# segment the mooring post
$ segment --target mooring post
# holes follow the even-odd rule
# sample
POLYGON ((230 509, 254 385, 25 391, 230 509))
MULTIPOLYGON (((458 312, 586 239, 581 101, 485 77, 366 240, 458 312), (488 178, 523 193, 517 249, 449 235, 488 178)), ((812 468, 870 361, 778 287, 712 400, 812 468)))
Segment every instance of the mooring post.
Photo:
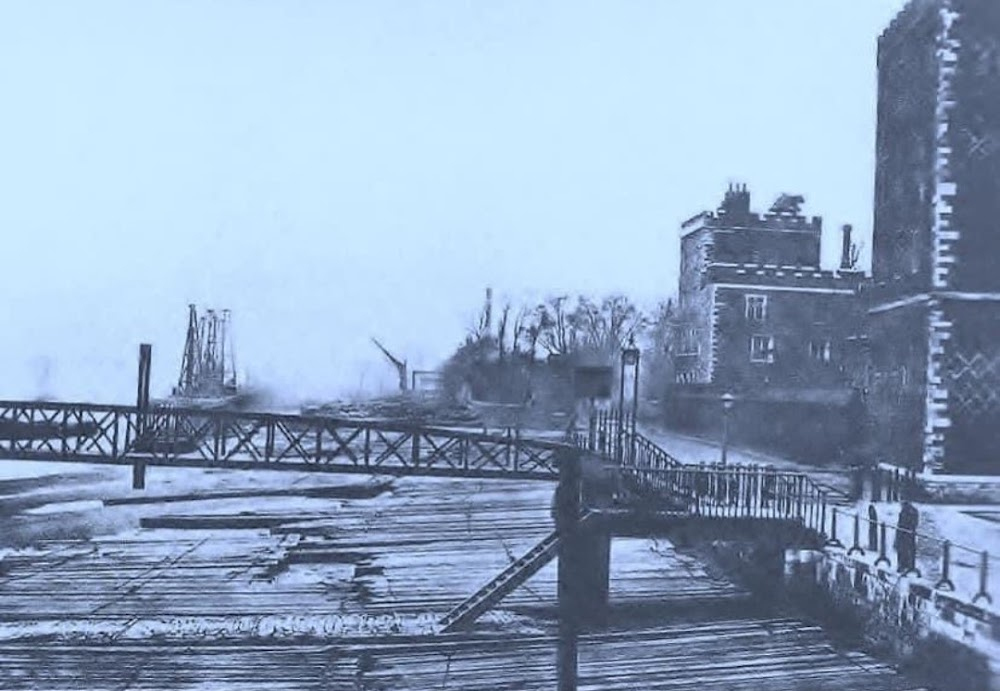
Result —
POLYGON ((835 506, 832 511, 831 520, 831 535, 826 544, 829 547, 833 547, 842 548, 843 546, 838 538, 837 529, 837 520, 838 512, 835 506))
POLYGON ((979 600, 984 599, 987 603, 992 604, 993 599, 988 592, 988 578, 989 555, 988 551, 982 551, 981 556, 979 575, 979 591, 973 599, 973 604, 977 604, 979 600))
POLYGON ((852 547, 848 551, 848 556, 852 555, 856 553, 864 555, 864 551, 860 545, 860 515, 855 511, 854 518, 853 543, 852 547))
POLYGON ((943 544, 942 561, 942 572, 941 577, 935 585, 935 589, 954 591, 954 585, 950 579, 950 559, 951 543, 947 539, 943 544))
MULTIPOLYGON (((136 418, 137 436, 141 437, 146 434, 148 425, 147 414, 148 416, 151 366, 151 344, 140 344, 140 351, 137 390, 137 414, 136 418)), ((132 466, 132 490, 143 490, 145 486, 145 462, 135 461, 132 466)))
POLYGON ((879 525, 879 532, 880 536, 879 545, 879 555, 875 562, 876 566, 881 565, 883 563, 887 566, 892 565, 887 555, 887 527, 884 521, 879 525))
POLYGON ((558 485, 556 491, 556 525, 559 536, 559 542, 557 588, 559 627, 557 670, 559 691, 577 691, 578 636, 580 629, 580 586, 581 574, 577 564, 581 506, 582 482, 581 453, 567 449, 560 451, 558 469, 558 485))

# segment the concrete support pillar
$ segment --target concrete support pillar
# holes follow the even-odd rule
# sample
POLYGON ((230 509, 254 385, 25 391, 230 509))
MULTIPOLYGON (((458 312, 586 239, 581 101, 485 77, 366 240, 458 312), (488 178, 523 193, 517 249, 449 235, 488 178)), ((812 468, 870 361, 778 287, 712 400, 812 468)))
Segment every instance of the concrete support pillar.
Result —
POLYGON ((603 628, 607 625, 609 606, 610 559, 611 536, 607 528, 597 525, 587 525, 578 533, 574 547, 576 553, 569 558, 579 566, 574 580, 577 590, 577 601, 581 627, 587 630, 603 628))
POLYGON ((567 453, 559 460, 559 484, 556 497, 556 522, 560 537, 558 560, 559 639, 558 666, 560 691, 575 691, 577 675, 577 641, 580 632, 605 625, 607 621, 608 605, 611 533, 608 528, 592 520, 582 525, 580 518, 583 507, 583 484, 582 459, 579 452, 567 453))
POLYGON ((559 636, 557 656, 558 691, 577 691, 578 635, 581 628, 576 608, 578 593, 575 581, 575 552, 573 545, 580 528, 582 477, 580 455, 566 450, 559 455, 559 479, 555 499, 555 518, 560 537, 558 560, 558 582, 557 589, 559 620, 559 636))

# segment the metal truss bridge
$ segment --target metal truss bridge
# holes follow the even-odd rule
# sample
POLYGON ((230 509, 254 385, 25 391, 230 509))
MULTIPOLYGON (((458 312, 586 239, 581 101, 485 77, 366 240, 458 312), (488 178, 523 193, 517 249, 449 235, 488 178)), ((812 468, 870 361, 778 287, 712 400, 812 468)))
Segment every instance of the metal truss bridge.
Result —
POLYGON ((137 407, 69 403, 0 401, 0 457, 12 459, 145 466, 193 467, 482 478, 557 480, 559 455, 579 456, 579 451, 564 443, 522 438, 512 431, 496 434, 386 422, 349 420, 326 417, 157 407, 143 412, 137 407))
POLYGON ((588 432, 562 441, 523 437, 515 431, 491 434, 459 429, 311 416, 178 408, 0 400, 0 459, 131 465, 134 489, 144 488, 146 466, 375 474, 490 479, 515 479, 555 482, 554 531, 452 610, 438 624, 442 634, 466 628, 553 559, 558 559, 559 641, 557 661, 560 690, 576 690, 578 633, 601 625, 608 611, 610 538, 651 524, 668 531, 697 522, 701 526, 752 525, 753 531, 770 532, 773 525, 791 526, 797 534, 821 538, 826 534, 827 493, 805 475, 751 467, 682 464, 640 434, 629 419, 614 415, 592 420, 588 432))

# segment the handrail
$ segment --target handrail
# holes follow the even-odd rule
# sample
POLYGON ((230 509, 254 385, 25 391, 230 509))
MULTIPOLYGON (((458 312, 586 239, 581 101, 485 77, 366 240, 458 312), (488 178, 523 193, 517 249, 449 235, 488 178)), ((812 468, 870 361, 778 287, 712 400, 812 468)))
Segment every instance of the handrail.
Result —
POLYGON ((901 573, 929 579, 933 590, 940 592, 954 592, 960 575, 965 577, 972 604, 993 603, 989 580, 990 563, 999 559, 988 551, 905 528, 877 518, 871 519, 832 504, 832 496, 845 497, 844 493, 822 484, 805 472, 779 470, 774 467, 754 464, 682 463, 635 429, 631 417, 613 411, 593 417, 587 435, 577 433, 573 438, 577 445, 616 461, 624 475, 632 481, 638 491, 654 495, 669 495, 673 499, 687 499, 691 512, 708 517, 739 517, 796 520, 815 533, 827 547, 845 548, 848 557, 873 555, 875 568, 896 566, 901 573), (912 534, 912 558, 906 546, 898 547, 912 534), (914 562, 899 570, 900 557, 914 562), (973 596, 972 571, 977 575, 973 596))

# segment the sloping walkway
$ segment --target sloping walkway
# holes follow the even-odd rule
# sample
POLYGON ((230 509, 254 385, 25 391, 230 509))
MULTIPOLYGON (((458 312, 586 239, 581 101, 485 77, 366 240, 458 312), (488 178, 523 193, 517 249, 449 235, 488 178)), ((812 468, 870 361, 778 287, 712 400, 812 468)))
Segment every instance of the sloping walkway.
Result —
MULTIPOLYGON (((847 468, 836 466, 815 466, 787 457, 731 445, 727 448, 727 463, 749 465, 770 465, 777 469, 805 473, 821 485, 828 486, 840 492, 849 493, 851 481, 847 468)), ((649 423, 639 423, 638 431, 683 463, 718 463, 721 458, 721 441, 692 436, 649 423)))
MULTIPOLYGON (((951 542, 948 576, 957 592, 969 598, 979 593, 983 550, 989 552, 985 588, 995 602, 994 607, 1000 605, 1000 505, 964 505, 914 503, 920 514, 917 544, 917 566, 924 580, 933 586, 944 577, 943 556, 945 540, 951 542)), ((785 457, 739 447, 730 447, 727 451, 727 463, 769 465, 779 469, 805 473, 822 485, 847 493, 851 491, 851 479, 847 468, 832 466, 817 467, 785 457)), ((720 442, 687 435, 650 424, 640 424, 640 432, 680 461, 686 463, 718 463, 722 454, 720 442)), ((849 548, 853 540, 853 515, 855 511, 860 517, 860 543, 866 553, 863 559, 874 564, 879 550, 869 550, 868 499, 863 498, 840 510, 838 538, 849 548)), ((900 505, 897 501, 874 503, 879 521, 887 524, 886 550, 894 571, 897 563, 894 527, 898 521, 900 505)))

